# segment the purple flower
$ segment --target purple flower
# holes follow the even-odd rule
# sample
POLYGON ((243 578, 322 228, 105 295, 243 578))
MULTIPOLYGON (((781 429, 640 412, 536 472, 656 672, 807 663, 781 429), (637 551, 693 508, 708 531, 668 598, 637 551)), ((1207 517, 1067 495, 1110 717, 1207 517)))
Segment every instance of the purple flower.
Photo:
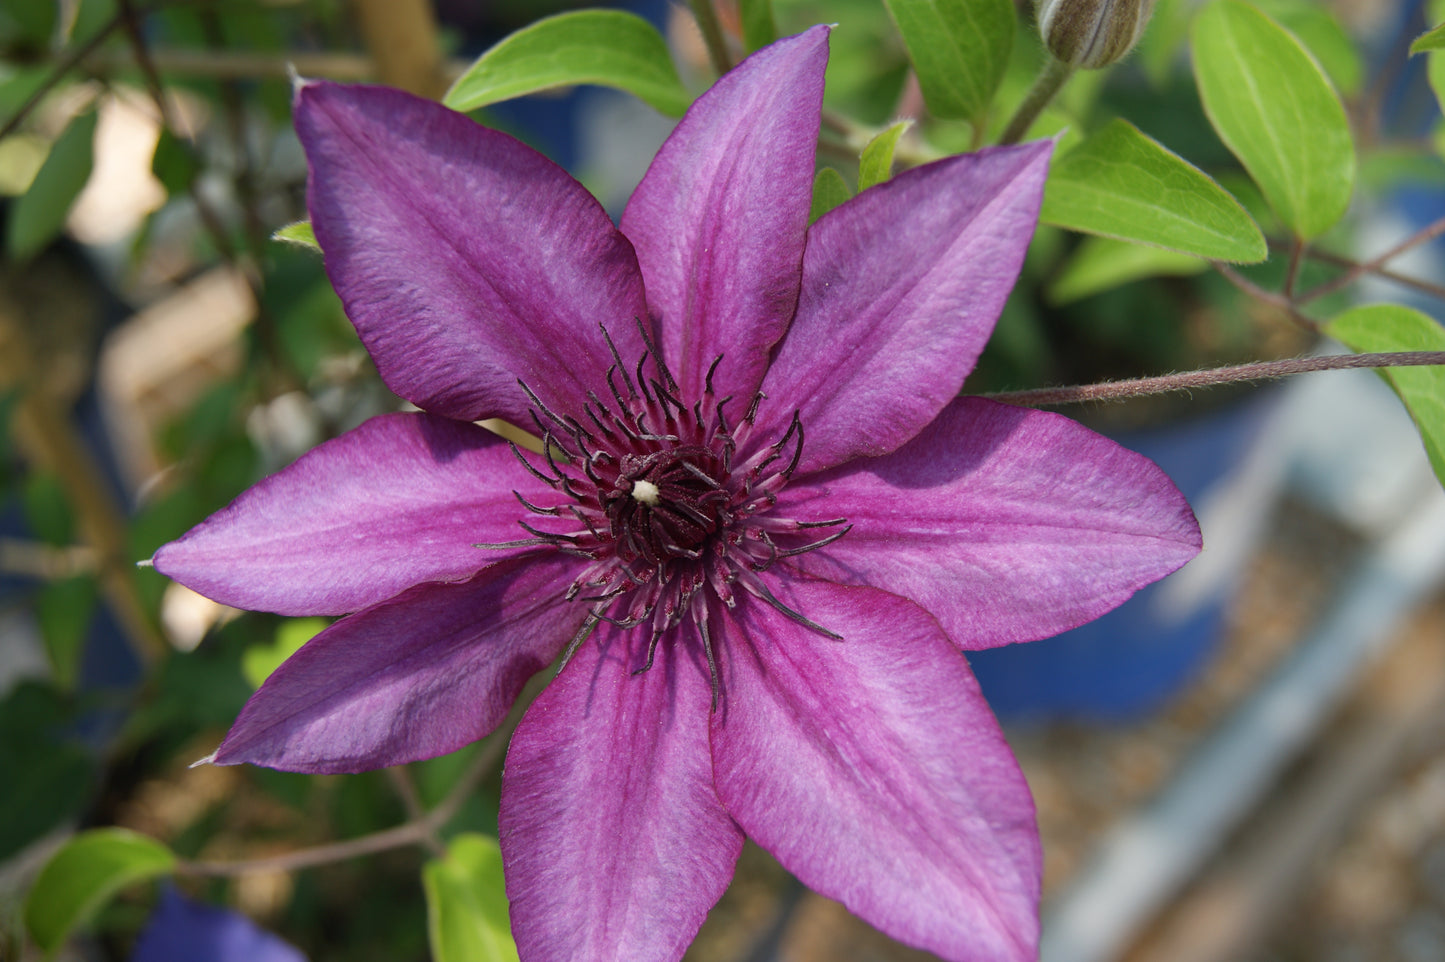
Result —
POLYGON ((699 99, 659 153, 616 228, 586 190, 535 151, 440 107, 391 90, 309 83, 297 95, 296 122, 310 162, 309 209, 331 279, 388 386, 426 412, 379 417, 312 452, 157 554, 162 572, 224 603, 292 615, 351 613, 309 642, 258 690, 213 758, 309 772, 357 771, 450 752, 494 729, 528 677, 563 655, 565 666, 522 718, 506 757, 500 826, 514 929, 523 960, 677 959, 726 885, 746 834, 802 880, 893 936, 951 959, 1031 959, 1035 954, 1041 858, 1031 796, 961 651, 1045 637, 1098 616, 1198 552, 1199 531, 1183 498, 1154 465, 1062 417, 957 396, 1005 301, 1033 232, 1051 145, 994 149, 906 171, 807 226, 828 36, 821 26, 756 53, 699 99), (549 456, 520 453, 470 421, 497 416, 545 435, 549 456))

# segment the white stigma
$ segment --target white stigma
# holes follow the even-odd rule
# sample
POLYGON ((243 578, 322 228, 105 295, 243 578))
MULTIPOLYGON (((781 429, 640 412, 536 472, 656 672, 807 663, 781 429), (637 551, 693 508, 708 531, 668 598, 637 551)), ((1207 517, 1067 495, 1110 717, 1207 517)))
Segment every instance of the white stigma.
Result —
POLYGON ((632 497, 643 504, 652 505, 658 504, 660 499, 660 491, 656 484, 640 479, 633 481, 631 492, 632 497))

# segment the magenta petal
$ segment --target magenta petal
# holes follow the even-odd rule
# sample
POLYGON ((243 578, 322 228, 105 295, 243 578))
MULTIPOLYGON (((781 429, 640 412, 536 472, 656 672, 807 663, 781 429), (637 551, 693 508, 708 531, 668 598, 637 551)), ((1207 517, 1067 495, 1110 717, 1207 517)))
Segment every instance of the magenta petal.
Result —
POLYGON ((657 155, 622 216, 622 229, 636 247, 664 358, 681 384, 683 397, 701 398, 707 369, 720 354, 723 358, 715 382, 719 395, 750 396, 762 379, 769 349, 783 333, 795 309, 809 211, 829 29, 818 26, 754 53, 696 101, 657 155))
POLYGON ((911 599, 933 613, 957 645, 970 650, 1047 637, 1090 620, 1117 606, 1140 588, 1177 569, 1200 551, 1199 525, 1178 489, 1152 462, 1059 415, 1011 407, 978 398, 964 398, 951 405, 916 438, 892 454, 801 480, 781 493, 779 512, 794 517, 846 517, 854 526, 839 542, 793 560, 811 574, 840 582, 872 585, 911 599))
POLYGON ((476 544, 512 541, 528 537, 517 521, 529 516, 512 492, 517 491, 535 502, 547 499, 550 489, 520 466, 504 441, 480 427, 422 414, 397 414, 375 418, 308 453, 292 465, 246 491, 229 506, 157 552, 154 564, 162 573, 215 600, 238 607, 289 614, 340 614, 365 608, 422 581, 459 580, 509 555, 508 551, 476 548, 476 544))
POLYGON ((908 171, 863 193, 821 218, 809 232, 798 313, 762 385, 767 401, 756 437, 770 439, 783 432, 796 409, 807 435, 799 471, 821 470, 860 456, 875 456, 892 451, 923 428, 957 393, 991 333, 1021 267, 1037 218, 1052 142, 1045 141, 950 158, 908 171))
POLYGON ((552 407, 580 416, 588 389, 598 389, 611 360, 598 326, 605 324, 629 361, 642 353, 635 320, 645 315, 645 300, 633 250, 590 194, 552 162, 514 139, 428 101, 391 89, 308 82, 297 94, 296 125, 310 164, 308 205, 332 282, 385 382, 399 395, 430 411, 464 420, 496 416, 525 426, 531 423, 519 378, 552 407))
POLYGON ((499 828, 514 933, 522 959, 647 962, 679 959, 711 907, 726 888, 742 845, 742 834, 721 805, 714 790, 707 727, 711 695, 707 672, 677 632, 659 646, 651 669, 632 675, 646 660, 646 632, 619 630, 603 623, 528 710, 512 739, 504 771, 499 828))
POLYGON ((1028 787, 963 657, 927 613, 903 599, 871 589, 795 580, 776 589, 780 600, 843 637, 833 641, 753 599, 723 620, 723 707, 713 718, 712 745, 719 795, 743 830, 807 885, 894 937, 952 960, 1035 960, 1041 853, 1028 787))
POLYGON ((561 598, 579 562, 564 555, 509 559, 483 571, 466 583, 419 585, 390 600, 332 624, 279 667, 248 702, 212 760, 219 764, 251 763, 290 771, 329 773, 363 771, 449 753, 487 734, 502 720, 524 683, 553 659, 587 616, 585 606, 564 603, 561 598))

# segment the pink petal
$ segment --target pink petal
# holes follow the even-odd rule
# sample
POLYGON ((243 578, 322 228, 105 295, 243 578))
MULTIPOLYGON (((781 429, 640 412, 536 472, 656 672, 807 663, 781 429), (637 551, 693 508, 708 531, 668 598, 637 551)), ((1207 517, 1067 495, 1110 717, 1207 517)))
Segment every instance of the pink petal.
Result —
POLYGON ((834 545, 793 559, 812 575, 846 583, 867 584, 907 597, 934 614, 957 645, 970 650, 1047 637, 1096 618, 1194 557, 1201 545, 1198 526, 1181 493, 1152 462, 1060 415, 1007 406, 975 397, 955 402, 913 440, 889 456, 859 462, 796 482, 780 495, 779 514, 802 519, 846 517, 854 528, 834 545))
POLYGON ((744 831, 812 889, 844 903, 851 911, 893 937, 953 960, 1035 960, 1041 853, 1030 792, 963 658, 927 613, 901 598, 873 590, 800 580, 775 589, 781 601, 843 637, 830 639, 751 599, 723 620, 723 705, 711 725, 718 794, 744 831))
POLYGON ((724 356, 715 381, 719 394, 748 398, 762 379, 768 351, 783 333, 795 309, 811 195, 829 29, 816 27, 756 52, 704 93, 694 104, 657 155, 622 216, 622 230, 637 248, 663 355, 687 398, 701 398, 707 370, 718 355, 724 356))
POLYGON ((517 502, 514 490, 536 503, 547 499, 551 490, 520 466, 504 441, 477 426, 421 414, 398 414, 372 418, 354 430, 316 448, 285 469, 244 492, 232 504, 157 552, 154 565, 164 574, 213 599, 237 607, 289 614, 340 614, 370 606, 422 581, 461 580, 517 551, 476 548, 475 544, 508 542, 529 537, 518 521, 532 516, 517 502))
POLYGON ((1045 141, 954 157, 906 172, 863 193, 821 218, 809 232, 798 313, 763 384, 767 397, 755 437, 769 444, 786 428, 796 409, 807 434, 799 470, 804 473, 891 451, 923 429, 957 393, 991 333, 1021 267, 1037 218, 1052 142, 1045 141))
POLYGON ((652 669, 633 675, 646 659, 646 632, 619 630, 603 623, 527 712, 512 739, 504 772, 499 830, 514 932, 522 959, 644 962, 679 959, 729 881, 742 844, 742 833, 723 809, 714 790, 706 727, 712 690, 700 652, 688 647, 679 652, 668 639, 659 646, 652 669))
POLYGON ((584 605, 563 603, 562 596, 579 562, 561 554, 501 561, 465 583, 421 585, 383 603, 337 622, 308 642, 276 670, 249 701, 212 760, 219 764, 251 763, 284 770, 317 773, 357 772, 445 754, 486 735, 502 720, 524 683, 553 659, 587 616, 584 605))
POLYGON ((392 89, 308 83, 297 94, 296 125, 310 164, 308 205, 332 282, 386 383, 399 395, 430 411, 464 420, 496 416, 527 427, 530 403, 517 381, 521 379, 553 408, 580 416, 588 389, 599 389, 611 359, 598 325, 606 325, 629 364, 642 354, 636 321, 646 315, 643 291, 632 248, 588 192, 551 161, 509 137, 435 104, 392 89))

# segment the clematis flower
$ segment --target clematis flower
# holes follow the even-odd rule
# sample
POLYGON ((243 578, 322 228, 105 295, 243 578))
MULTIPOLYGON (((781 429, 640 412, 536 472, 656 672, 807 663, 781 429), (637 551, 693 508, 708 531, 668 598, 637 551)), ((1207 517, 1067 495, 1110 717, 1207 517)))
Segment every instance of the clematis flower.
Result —
POLYGON ((802 880, 892 936, 950 959, 1033 959, 1041 858, 1032 802, 1022 775, 973 679, 963 652, 1048 636, 1095 617, 1196 554, 1199 531, 1181 495, 1153 464, 1062 417, 957 395, 1003 306, 1035 227, 1050 144, 993 149, 908 170, 807 225, 828 35, 822 26, 759 51, 699 98, 664 145, 616 226, 583 187, 529 147, 438 106, 392 90, 311 82, 297 92, 296 123, 310 163, 309 209, 330 278, 387 385, 422 411, 376 417, 259 484, 155 557, 159 570, 222 603, 292 615, 349 614, 306 644, 257 691, 211 760, 310 772, 352 772, 451 752, 496 728, 528 677, 560 659, 564 666, 522 717, 505 761, 499 826, 515 935, 523 960, 677 959, 727 885, 746 835, 802 880), (500 417, 539 434, 541 455, 513 448, 472 421, 500 417))

